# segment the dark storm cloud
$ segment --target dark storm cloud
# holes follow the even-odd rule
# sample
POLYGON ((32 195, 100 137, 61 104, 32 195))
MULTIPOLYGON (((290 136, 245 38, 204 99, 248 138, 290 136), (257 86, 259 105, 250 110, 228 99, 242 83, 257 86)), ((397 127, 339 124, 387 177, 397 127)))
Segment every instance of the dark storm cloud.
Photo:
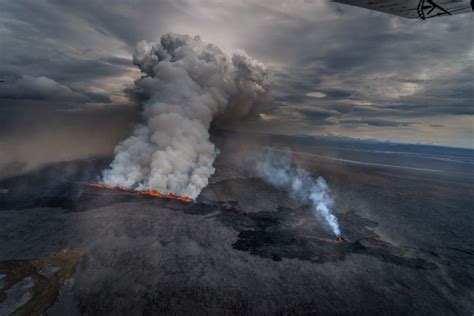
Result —
MULTIPOLYGON (((119 76, 130 71, 132 67, 130 59, 127 64, 121 59, 112 57, 105 59, 82 58, 73 56, 61 56, 55 59, 39 58, 31 58, 27 56, 18 55, 6 65, 0 66, 0 71, 6 72, 13 72, 21 74, 26 73, 35 76, 46 76, 52 78, 65 84, 72 83, 82 82, 86 83, 91 80, 116 76, 119 76)), ((85 84, 84 89, 86 88, 87 84, 85 84)))
POLYGON ((288 109, 288 114, 294 116, 296 113, 296 121, 300 121, 303 125, 318 126, 330 126, 336 124, 335 121, 330 120, 330 118, 337 117, 341 114, 333 109, 327 109, 319 107, 306 107, 302 108, 296 107, 288 109))
POLYGON ((86 95, 91 101, 101 103, 110 103, 112 102, 109 96, 101 94, 89 92, 90 93, 86 93, 86 95))
POLYGON ((0 73, 0 77, 3 81, 0 84, 0 106, 7 104, 15 103, 20 106, 22 102, 28 102, 37 104, 41 109, 42 103, 47 102, 51 105, 57 104, 58 109, 65 108, 68 106, 75 105, 80 107, 85 104, 96 103, 107 104, 112 103, 109 95, 92 92, 78 92, 65 85, 45 76, 37 77, 26 75, 20 75, 11 73, 0 73))
MULTIPOLYGON (((131 48, 119 38, 110 35, 110 32, 98 32, 98 23, 92 24, 80 15, 79 11, 75 13, 63 1, 61 5, 52 1, 2 1, 1 5, 0 20, 2 31, 0 73, 15 73, 21 76, 46 77, 74 90, 80 94, 89 94, 97 93, 97 80, 119 77, 131 72, 133 68, 129 55, 131 48)), ((98 9, 98 5, 93 6, 81 0, 81 4, 100 20, 106 20, 99 14, 105 12, 98 9)), ((113 6, 102 4, 104 9, 108 6, 111 13, 117 10, 118 5, 113 6)), ((121 26, 126 24, 122 18, 121 26)))
POLYGON ((335 100, 342 99, 346 99, 352 96, 352 91, 348 90, 340 89, 321 89, 321 92, 325 94, 325 99, 335 100))
POLYGON ((293 91, 298 97, 284 95, 287 102, 305 103, 303 96, 314 91, 327 94, 317 102, 324 106, 334 106, 338 112, 356 115, 376 115, 381 117, 394 115, 407 116, 463 115, 472 113, 473 92, 472 43, 472 20, 464 16, 435 20, 425 23, 414 20, 407 20, 362 10, 341 6, 341 19, 336 23, 302 22, 293 29, 281 30, 275 35, 277 43, 288 38, 291 46, 304 48, 288 69, 290 76, 277 78, 287 91, 293 91), (346 93, 332 97, 326 87, 338 85, 346 93), (355 101, 355 106, 349 102, 327 103, 329 98, 355 101), (304 35, 291 38, 290 32, 304 35), (303 81, 304 85, 292 83, 299 80, 303 81), (371 110, 367 106, 359 107, 363 103, 370 104, 371 110))
POLYGON ((415 123, 407 122, 402 122, 386 120, 378 119, 363 119, 359 120, 343 120, 338 123, 353 125, 365 125, 379 127, 405 127, 413 124, 415 123))
MULTIPOLYGON (((465 55, 472 49, 469 39, 470 19, 459 17, 422 23, 351 7, 319 1, 272 2, 268 1, 237 1, 233 3, 216 3, 210 0, 198 1, 136 1, 102 2, 90 0, 66 2, 57 0, 28 1, 21 0, 2 2, 2 23, 14 36, 3 36, 4 47, 8 46, 1 68, 23 74, 48 77, 68 86, 70 82, 80 89, 86 89, 88 81, 112 76, 116 77, 130 70, 132 66, 127 58, 110 55, 111 49, 121 49, 123 53, 130 52, 136 42, 143 39, 154 40, 174 26, 176 20, 184 26, 187 22, 196 24, 196 32, 220 25, 225 31, 239 23, 240 29, 227 36, 246 37, 243 45, 251 54, 285 62, 287 67, 275 77, 275 94, 279 100, 296 103, 306 103, 306 94, 315 91, 326 93, 326 99, 361 98, 383 107, 380 101, 386 96, 377 89, 382 85, 422 82, 438 98, 437 103, 448 103, 441 99, 449 93, 452 98, 454 90, 446 91, 446 85, 437 78, 431 78, 430 74, 438 71, 453 58, 458 57, 467 64, 469 60, 465 55), (338 87, 326 86, 336 79, 338 87), (426 73, 427 78, 419 79, 420 73, 426 73)), ((466 67, 465 82, 458 90, 456 98, 467 105, 473 99, 468 87, 472 82, 472 68, 466 67)), ((406 99, 403 103, 424 104, 415 97, 406 99)), ((437 114, 437 107, 433 107, 433 115, 437 114)), ((456 82, 456 73, 450 82, 456 82)))
POLYGON ((392 113, 398 114, 399 116, 420 117, 424 117, 434 115, 474 115, 474 111, 473 107, 461 102, 460 104, 457 100, 446 101, 452 103, 448 104, 436 104, 434 105, 429 103, 419 104, 402 104, 390 105, 386 107, 387 111, 392 109, 392 113))
MULTIPOLYGON (((251 55, 268 64, 272 74, 272 93, 276 101, 272 107, 265 110, 267 122, 283 124, 308 131, 319 126, 337 126, 335 122, 366 119, 373 123, 364 125, 376 128, 385 121, 406 122, 411 116, 420 122, 435 117, 472 115, 474 77, 472 65, 472 17, 465 15, 434 19, 427 21, 409 20, 371 11, 318 0, 241 0, 229 1, 207 0, 122 0, 116 1, 0 0, 0 74, 12 73, 21 79, 25 76, 50 79, 61 92, 55 101, 57 109, 69 110, 70 103, 97 103, 114 105, 118 97, 127 98, 124 88, 137 77, 130 58, 135 43, 141 40, 157 41, 163 33, 170 31, 200 35, 206 40, 228 49, 243 48, 251 55), (317 98, 308 96, 317 92, 317 98), (68 90, 71 98, 66 102, 68 90)), ((26 102, 25 95, 32 102, 52 99, 46 95, 26 89, 22 96, 10 84, 3 88, 1 104, 11 103, 12 97, 23 98, 21 104, 26 102)), ((16 108, 9 107, 12 116, 16 108)), ((393 127, 407 127, 402 124, 393 127)))
POLYGON ((137 41, 145 39, 158 39, 156 32, 157 20, 163 20, 160 25, 173 17, 171 16, 166 17, 168 12, 176 11, 174 1, 136 0, 138 1, 124 0, 118 2, 89 0, 75 1, 66 2, 61 0, 52 0, 51 4, 68 14, 81 18, 97 31, 107 36, 114 37, 122 41, 131 47, 134 47, 137 41))
POLYGON ((340 114, 336 111, 332 110, 319 109, 317 108, 311 109, 307 108, 303 108, 301 109, 297 109, 295 110, 304 116, 309 119, 313 119, 318 120, 325 119, 332 116, 340 114))
POLYGON ((1 85, 0 83, 0 99, 12 99, 35 100, 66 101, 73 101, 77 102, 88 100, 85 96, 74 92, 68 87, 60 84, 52 79, 45 77, 34 77, 26 75, 15 77, 11 75, 7 77, 1 85))

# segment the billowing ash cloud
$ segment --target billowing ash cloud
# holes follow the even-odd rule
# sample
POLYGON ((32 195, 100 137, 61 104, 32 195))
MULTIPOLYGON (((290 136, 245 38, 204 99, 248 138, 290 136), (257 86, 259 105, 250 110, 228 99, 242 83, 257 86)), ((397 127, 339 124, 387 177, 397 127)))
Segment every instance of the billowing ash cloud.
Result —
POLYGON ((292 197, 304 203, 310 204, 317 219, 324 224, 324 226, 337 236, 341 236, 338 220, 331 210, 335 203, 330 194, 330 189, 324 178, 320 177, 315 179, 306 171, 292 164, 292 157, 291 152, 281 151, 275 151, 267 147, 263 152, 260 160, 257 165, 257 169, 263 179, 278 188, 288 191, 292 197))
POLYGON ((149 189, 196 198, 204 187, 208 184, 208 179, 214 172, 213 163, 218 152, 217 148, 209 140, 209 130, 212 120, 217 117, 237 119, 244 117, 265 96, 267 85, 267 70, 263 64, 249 57, 243 52, 237 52, 230 58, 214 45, 203 42, 199 37, 191 37, 186 35, 166 34, 161 39, 159 44, 139 42, 132 60, 143 72, 144 76, 136 81, 133 92, 140 95, 144 108, 143 113, 144 123, 136 127, 132 135, 117 146, 115 150, 115 158, 108 170, 104 171, 102 181, 107 184, 123 187, 139 189, 149 189))

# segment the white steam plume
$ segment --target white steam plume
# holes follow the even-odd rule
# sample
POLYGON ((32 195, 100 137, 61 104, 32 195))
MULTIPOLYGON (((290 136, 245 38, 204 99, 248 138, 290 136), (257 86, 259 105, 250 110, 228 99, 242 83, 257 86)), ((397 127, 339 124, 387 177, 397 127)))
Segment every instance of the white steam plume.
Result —
POLYGON ((244 117, 265 94, 267 85, 267 70, 263 64, 249 57, 243 52, 236 52, 230 59, 215 45, 203 42, 199 37, 191 37, 187 35, 167 34, 161 37, 160 44, 138 42, 133 58, 133 63, 140 68, 144 75, 136 81, 132 91, 142 99, 144 123, 135 128, 133 135, 121 142, 115 149, 115 157, 109 168, 103 172, 103 183, 116 186, 138 189, 150 189, 195 198, 208 183, 208 179, 214 172, 213 163, 218 152, 217 148, 209 140, 209 130, 211 123, 216 116, 220 115, 236 119, 244 117))
POLYGON ((302 202, 310 204, 317 219, 322 222, 333 234, 339 237, 341 234, 337 218, 331 211, 334 201, 330 194, 330 189, 326 181, 321 176, 315 179, 306 171, 292 164, 292 158, 291 153, 282 151, 276 152, 267 147, 263 152, 257 167, 261 177, 267 182, 278 188, 288 191, 292 197, 297 199, 302 202))

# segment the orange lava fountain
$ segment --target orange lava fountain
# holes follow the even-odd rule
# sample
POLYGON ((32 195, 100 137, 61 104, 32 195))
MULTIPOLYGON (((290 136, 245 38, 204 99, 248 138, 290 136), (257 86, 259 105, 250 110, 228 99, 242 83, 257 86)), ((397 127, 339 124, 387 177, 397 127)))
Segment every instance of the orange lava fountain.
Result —
POLYGON ((87 184, 93 187, 109 189, 114 190, 118 190, 126 192, 140 194, 142 195, 156 197, 166 199, 177 200, 182 202, 189 203, 193 202, 193 199, 192 199, 188 197, 176 195, 171 193, 165 194, 152 190, 135 190, 103 184, 97 183, 89 183, 87 184))

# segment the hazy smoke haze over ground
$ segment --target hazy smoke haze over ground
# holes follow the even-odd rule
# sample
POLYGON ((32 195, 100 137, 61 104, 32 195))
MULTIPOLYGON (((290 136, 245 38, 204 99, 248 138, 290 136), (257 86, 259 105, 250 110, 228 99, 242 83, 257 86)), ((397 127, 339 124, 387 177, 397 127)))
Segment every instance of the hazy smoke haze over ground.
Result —
POLYGON ((50 105, 44 104, 36 104, 32 106, 23 105, 23 110, 18 109, 15 116, 2 116, 8 109, 0 110, 0 178, 6 177, 28 171, 52 162, 101 157, 110 157, 116 144, 125 138, 130 132, 139 119, 139 108, 132 106, 121 106, 104 110, 96 110, 76 112, 59 111, 50 105), (33 108, 38 112, 34 115, 30 115, 33 108), (43 111, 38 111, 39 107, 43 111))

